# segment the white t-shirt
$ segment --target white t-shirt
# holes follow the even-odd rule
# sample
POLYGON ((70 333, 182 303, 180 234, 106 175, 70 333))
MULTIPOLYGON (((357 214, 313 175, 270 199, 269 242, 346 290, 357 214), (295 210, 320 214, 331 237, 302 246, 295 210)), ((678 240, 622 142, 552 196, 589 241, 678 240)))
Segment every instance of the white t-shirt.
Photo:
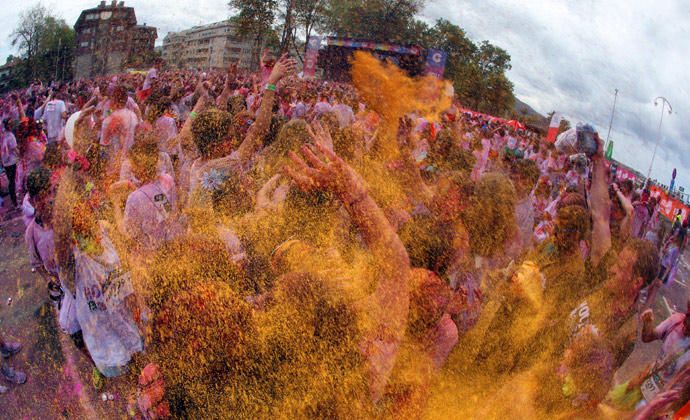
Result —
POLYGON ((52 100, 47 103, 42 113, 38 111, 38 118, 44 120, 47 134, 48 141, 51 142, 57 140, 64 125, 64 121, 61 114, 66 111, 66 106, 63 100, 52 100))

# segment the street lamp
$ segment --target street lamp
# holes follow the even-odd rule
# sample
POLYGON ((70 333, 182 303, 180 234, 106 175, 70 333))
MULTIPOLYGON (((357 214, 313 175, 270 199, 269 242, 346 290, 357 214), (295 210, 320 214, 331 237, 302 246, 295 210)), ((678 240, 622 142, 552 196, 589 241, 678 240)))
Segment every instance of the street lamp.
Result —
POLYGON ((650 164, 647 176, 647 180, 649 180, 651 173, 656 153, 658 145, 661 139, 661 129, 665 107, 668 104, 668 111, 669 115, 673 113, 672 107, 670 103, 666 98, 662 97, 657 97, 654 101, 654 105, 657 106, 660 99, 662 103, 661 115, 659 124, 657 140, 655 146, 652 158, 650 164))
POLYGON ((618 93, 619 92, 617 88, 616 87, 615 92, 614 101, 611 113, 610 122, 606 139, 605 146, 604 150, 607 150, 609 142, 610 134, 614 117, 617 99, 618 93))

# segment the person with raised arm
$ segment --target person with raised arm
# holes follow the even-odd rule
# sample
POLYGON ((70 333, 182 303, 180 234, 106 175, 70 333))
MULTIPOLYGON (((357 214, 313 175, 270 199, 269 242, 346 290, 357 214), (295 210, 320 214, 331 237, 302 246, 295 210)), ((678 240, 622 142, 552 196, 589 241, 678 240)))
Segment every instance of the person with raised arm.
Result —
POLYGON ((390 374, 394 365, 401 341, 405 333, 410 297, 408 286, 410 263, 405 248, 379 206, 370 195, 364 181, 352 168, 333 152, 323 145, 321 139, 314 138, 315 148, 301 147, 302 158, 293 152, 288 153, 295 167, 286 167, 286 173, 302 191, 308 192, 318 190, 333 193, 343 205, 377 264, 375 290, 360 308, 360 315, 367 318, 368 329, 363 334, 360 349, 366 360, 366 367, 370 396, 373 401, 378 401, 382 396, 390 374))
POLYGON ((232 95, 234 90, 234 85, 237 77, 239 62, 230 65, 228 68, 223 90, 216 100, 216 106, 220 109, 226 109, 228 100, 232 95))

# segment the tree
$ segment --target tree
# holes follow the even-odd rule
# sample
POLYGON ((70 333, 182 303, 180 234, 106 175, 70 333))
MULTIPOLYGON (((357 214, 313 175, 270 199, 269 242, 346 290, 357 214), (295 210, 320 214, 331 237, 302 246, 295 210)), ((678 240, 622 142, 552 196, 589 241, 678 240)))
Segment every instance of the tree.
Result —
POLYGON ((304 34, 304 52, 306 53, 307 44, 310 37, 315 29, 321 29, 325 27, 327 21, 326 8, 327 4, 326 0, 295 0, 295 7, 294 11, 295 19, 295 25, 293 33, 293 45, 296 45, 296 40, 298 29, 304 34))
POLYGON ((491 72, 482 79, 482 98, 480 103, 478 109, 492 115, 503 115, 511 109, 514 103, 513 88, 513 84, 508 79, 504 72, 491 72))
POLYGON ((246 34, 253 38, 255 46, 252 55, 252 63, 254 68, 258 68, 260 52, 266 41, 270 38, 270 34, 274 31, 273 27, 275 19, 275 13, 278 9, 278 0, 231 0, 228 4, 230 8, 240 12, 233 20, 238 24, 238 32, 246 34))
POLYGON ((409 27, 414 24, 416 15, 422 8, 425 0, 328 0, 326 8, 326 22, 325 29, 329 32, 341 36, 408 43, 404 36, 409 33, 409 27))
POLYGON ((10 36, 11 45, 19 48, 21 54, 26 62, 26 77, 31 78, 35 77, 36 71, 34 64, 36 55, 38 54, 39 44, 42 38, 45 27, 45 21, 48 15, 48 10, 40 3, 21 13, 19 23, 10 36))
POLYGON ((510 56, 506 51, 499 47, 495 46, 487 41, 482 41, 478 49, 475 54, 476 54, 477 61, 483 74, 488 75, 494 73, 503 73, 512 68, 510 64, 510 56))
POLYGON ((75 34, 73 29, 66 24, 64 20, 51 15, 43 5, 38 4, 20 14, 20 22, 10 36, 11 44, 19 49, 21 60, 19 73, 24 84, 32 79, 39 78, 45 80, 61 79, 62 80, 71 79, 73 54, 75 41, 75 34))
POLYGON ((408 36, 412 42, 426 47, 441 50, 447 52, 446 71, 446 77, 453 82, 456 94, 462 104, 472 109, 496 115, 506 115, 512 108, 514 101, 513 86, 504 73, 510 69, 510 55, 504 50, 486 41, 482 42, 478 45, 468 38, 464 30, 458 26, 444 19, 438 19, 433 27, 418 23, 408 26, 408 36))
POLYGON ((36 58, 35 67, 36 76, 41 79, 48 80, 70 80, 72 77, 72 63, 74 58, 75 36, 74 30, 66 24, 64 20, 56 18, 48 15, 44 23, 43 36, 39 44, 39 50, 36 58))

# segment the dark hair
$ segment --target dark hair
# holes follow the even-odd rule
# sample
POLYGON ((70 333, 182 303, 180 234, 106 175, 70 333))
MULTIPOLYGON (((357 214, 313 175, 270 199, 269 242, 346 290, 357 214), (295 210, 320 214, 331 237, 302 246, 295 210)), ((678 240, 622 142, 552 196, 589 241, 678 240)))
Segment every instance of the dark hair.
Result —
POLYGON ((29 194, 31 198, 36 198, 40 194, 48 190, 50 186, 50 180, 52 174, 50 170, 44 167, 40 167, 35 169, 30 172, 27 178, 27 189, 29 194))
POLYGON ((540 172, 535 161, 523 159, 516 159, 511 164, 511 174, 517 176, 525 181, 525 184, 532 186, 536 185, 538 181, 540 176, 540 172))
POLYGON ((633 238, 628 241, 625 247, 635 251, 636 257, 633 267, 633 275, 642 277, 645 285, 648 285, 656 278, 659 271, 659 258, 658 251, 651 242, 637 238, 633 238))
POLYGON ((200 153, 205 156, 209 156, 214 146, 222 142, 228 135, 232 122, 232 115, 226 111, 222 111, 215 109, 210 109, 199 114, 192 123, 192 132, 195 143, 200 153))
POLYGON ((117 85, 113 91, 112 95, 112 99, 113 105, 118 106, 125 106, 127 102, 128 97, 127 96, 127 88, 123 85, 117 85))
POLYGON ((584 237, 589 230, 590 226, 588 213, 582 206, 573 204, 562 207, 557 210, 557 218, 561 227, 571 234, 576 232, 580 233, 580 238, 584 237))
POLYGON ((137 134, 136 140, 128 153, 134 175, 143 183, 147 183, 156 178, 158 155, 159 151, 156 137, 153 132, 144 132, 137 134))

